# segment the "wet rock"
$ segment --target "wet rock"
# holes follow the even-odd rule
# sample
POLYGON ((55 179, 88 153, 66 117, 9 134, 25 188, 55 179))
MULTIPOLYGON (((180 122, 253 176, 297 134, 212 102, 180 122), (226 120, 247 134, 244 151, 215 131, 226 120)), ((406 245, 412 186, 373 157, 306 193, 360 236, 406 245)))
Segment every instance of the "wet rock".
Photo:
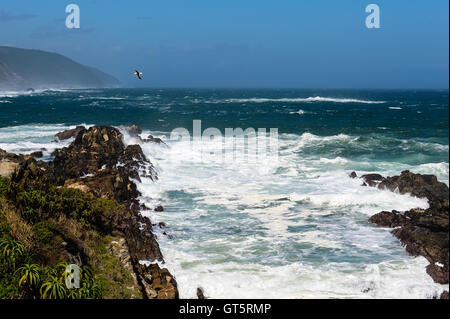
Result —
POLYGON ((142 129, 137 125, 132 125, 128 126, 120 126, 119 128, 125 131, 132 137, 138 137, 141 133, 142 135, 142 129))
POLYGON ((427 273, 432 277, 435 282, 442 284, 446 284, 449 282, 449 278, 448 263, 446 266, 442 264, 442 266, 440 266, 435 263, 430 263, 426 268, 427 273))
POLYGON ((436 176, 432 175, 418 174, 411 173, 410 171, 403 171, 400 176, 388 177, 382 181, 378 187, 381 189, 386 188, 392 191, 398 188, 398 189, 401 194, 410 193, 415 196, 421 198, 427 198, 431 202, 449 201, 449 190, 446 184, 438 181, 436 176))
POLYGON ((32 153, 29 155, 35 158, 42 158, 43 156, 43 152, 41 151, 37 151, 32 153))
POLYGON ((445 291, 441 294, 440 299, 449 299, 449 292, 447 291, 445 291))
POLYGON ((164 211, 164 207, 162 205, 159 205, 153 209, 155 210, 153 211, 160 212, 164 211))
POLYGON ((410 220, 403 214, 395 210, 391 212, 385 211, 378 213, 370 217, 369 220, 370 222, 382 227, 390 227, 392 228, 401 226, 405 226, 409 224, 410 224, 410 220))
POLYGON ((55 157, 52 165, 55 179, 57 184, 62 185, 65 180, 80 177, 89 174, 95 173, 103 167, 108 168, 113 168, 118 161, 119 156, 123 153, 125 147, 122 141, 122 134, 116 129, 111 127, 97 126, 93 126, 89 130, 81 131, 77 136, 74 142, 68 147, 56 150, 51 154, 55 157))
POLYGON ((140 181, 139 175, 150 178, 152 180, 157 180, 157 175, 151 162, 147 159, 139 145, 129 145, 120 156, 118 160, 118 168, 130 176, 129 177, 140 181))
POLYGON ((205 297, 202 289, 201 288, 197 288, 197 295, 198 299, 205 299, 205 297))
POLYGON ((362 175, 361 177, 368 186, 374 187, 376 186, 384 180, 384 178, 382 175, 378 174, 364 174, 366 175, 362 175))
POLYGON ((357 175, 355 171, 354 171, 350 173, 349 176, 349 177, 353 178, 357 178, 357 175))
POLYGON ((428 209, 412 209, 405 212, 394 211, 390 212, 383 211, 370 217, 369 221, 377 225, 384 227, 399 227, 391 231, 393 235, 398 238, 405 247, 406 251, 411 254, 416 256, 420 255, 425 257, 430 263, 427 267, 427 273, 432 277, 434 281, 443 284, 449 283, 449 190, 447 185, 438 181, 435 175, 427 175, 415 174, 408 171, 403 171, 400 176, 387 177, 387 178, 377 176, 368 180, 381 181, 375 185, 381 189, 397 190, 401 193, 410 193, 416 197, 427 198, 430 206, 428 209))
POLYGON ((152 231, 152 226, 151 222, 148 218, 141 215, 133 216, 129 219, 125 232, 131 258, 134 264, 138 264, 140 260, 155 261, 163 262, 164 260, 155 236, 152 231))
POLYGON ((55 135, 60 141, 69 139, 78 135, 78 133, 87 129, 83 126, 77 126, 76 128, 63 131, 64 132, 60 132, 55 135))
POLYGON ((162 139, 153 137, 152 135, 149 135, 146 140, 145 138, 143 141, 145 142, 149 142, 158 144, 162 144, 166 145, 167 144, 163 142, 162 139))
POLYGON ((151 264, 148 266, 140 264, 135 266, 135 267, 138 278, 143 288, 143 293, 146 298, 151 299, 178 299, 179 297, 177 286, 177 283, 175 279, 166 268, 162 268, 162 270, 158 264, 151 264))

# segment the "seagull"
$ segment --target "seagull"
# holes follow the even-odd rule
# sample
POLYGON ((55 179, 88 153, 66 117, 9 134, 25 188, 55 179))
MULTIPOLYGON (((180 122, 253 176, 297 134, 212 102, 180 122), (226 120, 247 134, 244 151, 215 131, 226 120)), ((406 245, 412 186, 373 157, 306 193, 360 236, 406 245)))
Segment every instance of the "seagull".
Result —
POLYGON ((142 75, 144 74, 142 73, 137 70, 135 70, 134 74, 136 75, 138 79, 142 80, 141 74, 142 75))

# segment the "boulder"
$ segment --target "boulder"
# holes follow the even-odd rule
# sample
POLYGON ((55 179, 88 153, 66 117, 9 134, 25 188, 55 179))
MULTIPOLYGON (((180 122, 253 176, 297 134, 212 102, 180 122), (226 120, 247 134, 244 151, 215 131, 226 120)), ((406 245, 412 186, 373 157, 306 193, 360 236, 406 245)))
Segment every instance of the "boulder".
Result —
POLYGON ((131 137, 138 137, 141 133, 142 135, 142 129, 137 125, 131 125, 129 126, 120 126, 119 128, 123 130, 128 133, 131 137))
POLYGON ((0 150, 0 176, 11 178, 14 172, 20 165, 24 160, 24 158, 22 155, 18 155, 11 153, 9 153, 1 149, 0 150))
POLYGON ((205 297, 202 289, 201 288, 197 288, 197 298, 200 299, 205 299, 205 297))
POLYGON ((38 151, 31 153, 30 156, 36 158, 42 158, 43 156, 43 152, 41 151, 38 151))
POLYGON ((73 129, 69 129, 62 132, 60 132, 55 135, 60 141, 69 139, 77 136, 79 132, 86 130, 87 129, 83 126, 77 126, 77 127, 73 129))
POLYGON ((163 142, 162 139, 153 137, 152 135, 149 135, 146 140, 145 138, 143 141, 145 142, 149 142, 158 144, 162 144, 166 145, 167 144, 163 142))
POLYGON ((158 264, 151 264, 147 266, 146 265, 138 264, 135 268, 138 275, 138 279, 143 287, 144 295, 146 297, 149 299, 178 299, 179 297, 177 286, 177 283, 175 279, 166 268, 162 268, 162 270, 158 264))

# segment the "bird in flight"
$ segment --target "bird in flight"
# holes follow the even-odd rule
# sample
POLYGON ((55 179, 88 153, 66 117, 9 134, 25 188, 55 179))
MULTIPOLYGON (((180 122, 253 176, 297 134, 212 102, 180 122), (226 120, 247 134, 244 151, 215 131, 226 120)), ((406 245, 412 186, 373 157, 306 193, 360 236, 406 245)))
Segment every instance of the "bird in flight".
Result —
POLYGON ((142 80, 142 77, 140 77, 144 74, 142 73, 137 70, 135 70, 134 74, 136 75, 138 79, 142 80))

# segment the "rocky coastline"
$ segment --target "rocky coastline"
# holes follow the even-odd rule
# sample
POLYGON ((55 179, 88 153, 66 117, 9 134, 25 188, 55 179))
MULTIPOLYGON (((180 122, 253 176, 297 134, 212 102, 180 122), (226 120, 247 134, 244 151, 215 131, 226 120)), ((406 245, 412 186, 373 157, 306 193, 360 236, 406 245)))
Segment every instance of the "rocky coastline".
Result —
MULTIPOLYGON (((394 191, 403 194, 409 193, 413 196, 427 199, 430 207, 426 209, 413 208, 404 212, 394 211, 382 211, 370 217, 370 222, 381 227, 395 228, 390 232, 404 245, 407 252, 414 256, 424 256, 430 263, 425 270, 436 283, 449 284, 449 188, 445 183, 439 182, 434 175, 415 174, 404 170, 399 176, 385 177, 379 174, 368 174, 358 177, 355 172, 350 173, 350 178, 360 178, 364 187, 375 187, 382 190, 394 191)), ((446 290, 440 297, 448 300, 448 293, 446 290)))
MULTIPOLYGON (((164 261, 151 220, 141 214, 142 205, 138 199, 140 194, 134 181, 140 181, 141 175, 157 181, 158 175, 151 161, 144 154, 139 144, 125 146, 121 129, 141 143, 165 143, 151 136, 143 140, 138 136, 143 132, 137 125, 127 127, 95 126, 88 128, 81 126, 55 134, 58 140, 74 139, 67 147, 57 149, 52 153, 53 161, 41 161, 42 151, 28 155, 12 154, 0 149, 0 179, 0 210, 12 211, 3 221, 0 213, 0 239, 4 228, 9 236, 22 242, 33 251, 32 261, 40 264, 53 266, 60 259, 79 264, 92 266, 101 273, 114 272, 105 276, 106 297, 113 298, 175 299, 179 297, 176 279, 168 269, 160 267, 164 261), (80 208, 68 213, 62 209, 62 214, 57 216, 51 213, 54 209, 50 207, 42 208, 38 197, 37 206, 30 208, 32 200, 21 199, 11 188, 26 190, 27 194, 50 193, 63 190, 80 208), (56 239, 42 240, 41 235, 43 222, 47 232, 56 239), (30 218, 28 212, 31 208, 38 212, 37 217, 30 218), (83 206, 94 202, 96 208, 89 211, 83 206), (126 296, 113 289, 130 291, 126 296), (75 195, 69 190, 76 191, 75 195)), ((399 176, 385 177, 378 174, 359 175, 352 171, 350 178, 361 179, 361 187, 372 187, 428 199, 429 209, 412 208, 406 212, 392 211, 382 211, 370 217, 369 222, 381 227, 393 228, 392 233, 404 245, 407 252, 415 256, 424 256, 430 263, 425 269, 434 281, 441 284, 449 284, 449 189, 447 185, 438 181, 435 175, 424 175, 403 171, 399 176)), ((158 211, 165 210, 161 205, 151 209, 158 211)), ((203 299, 203 292, 198 290, 198 298, 203 299)), ((447 290, 440 297, 448 299, 447 290)))
MULTIPOLYGON (((81 221, 89 226, 78 225, 80 238, 71 240, 70 249, 62 247, 63 255, 68 259, 90 265, 98 257, 88 252, 93 249, 84 242, 91 228, 100 234, 114 238, 107 246, 112 258, 118 258, 121 264, 121 269, 128 271, 133 279, 133 285, 140 291, 134 291, 133 298, 156 299, 175 299, 179 297, 176 280, 169 270, 159 266, 164 260, 157 241, 157 236, 153 233, 150 219, 141 215, 141 206, 138 200, 140 194, 134 181, 143 176, 150 177, 153 181, 158 178, 151 161, 147 159, 139 145, 124 145, 122 134, 119 129, 108 126, 95 126, 88 128, 79 126, 74 129, 58 133, 56 137, 61 140, 74 138, 73 142, 67 147, 55 150, 52 154, 53 160, 48 162, 36 159, 43 154, 19 155, 0 150, 0 176, 9 180, 14 185, 23 185, 27 190, 45 181, 47 187, 56 187, 60 189, 75 189, 91 196, 93 200, 100 199, 120 205, 121 209, 113 213, 106 209, 81 221)), ((135 126, 122 128, 133 134, 140 129, 135 126)), ((62 234, 64 226, 60 225, 57 231, 62 234)), ((76 224, 81 220, 68 216, 76 224)), ((63 243, 67 243, 69 239, 63 234, 63 243)), ((31 243, 31 247, 38 247, 43 245, 31 243)), ((149 143, 156 142, 148 139, 149 143)), ((14 200, 10 201, 14 206, 14 200)), ((34 258, 39 260, 44 258, 34 258)))

